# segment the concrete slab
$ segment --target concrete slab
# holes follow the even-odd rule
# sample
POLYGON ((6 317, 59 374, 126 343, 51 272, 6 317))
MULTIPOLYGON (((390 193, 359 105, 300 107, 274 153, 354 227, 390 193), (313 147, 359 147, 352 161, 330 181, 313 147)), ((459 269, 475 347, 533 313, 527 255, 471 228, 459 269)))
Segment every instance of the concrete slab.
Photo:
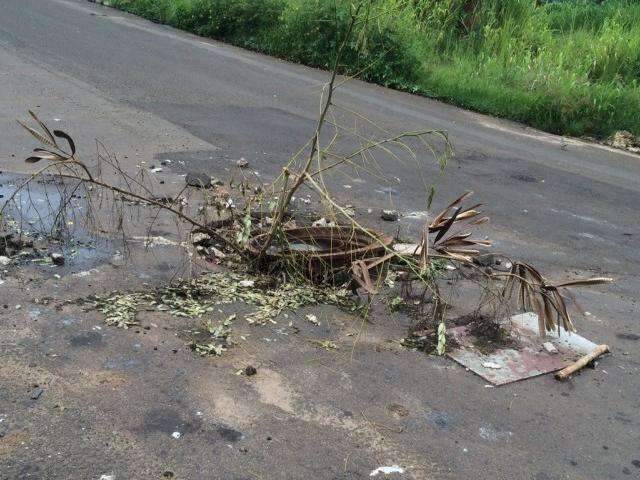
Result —
POLYGON ((460 346, 446 354, 463 366, 495 385, 502 385, 560 370, 596 348, 596 344, 575 333, 567 332, 561 326, 560 331, 549 332, 544 339, 538 335, 538 318, 536 314, 529 312, 510 317, 512 327, 511 336, 517 344, 516 348, 500 348, 490 353, 484 353, 474 345, 476 340, 465 325, 451 329, 450 333, 460 346), (545 343, 550 343, 554 348, 545 347, 545 343))

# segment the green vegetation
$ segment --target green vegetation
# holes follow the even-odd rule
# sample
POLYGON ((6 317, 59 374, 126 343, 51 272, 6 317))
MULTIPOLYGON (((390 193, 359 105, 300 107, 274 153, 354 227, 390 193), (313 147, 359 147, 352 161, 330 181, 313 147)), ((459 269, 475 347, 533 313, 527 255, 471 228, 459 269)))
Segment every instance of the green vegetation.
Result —
MULTIPOLYGON (((640 3, 630 0, 536 2, 532 0, 373 0, 357 34, 349 45, 344 60, 344 71, 376 83, 434 97, 475 110, 520 121, 550 132, 574 135, 608 136, 616 130, 628 130, 640 136, 640 3)), ((159 22, 294 61, 320 67, 330 67, 341 32, 349 21, 350 0, 111 0, 114 6, 159 22)))

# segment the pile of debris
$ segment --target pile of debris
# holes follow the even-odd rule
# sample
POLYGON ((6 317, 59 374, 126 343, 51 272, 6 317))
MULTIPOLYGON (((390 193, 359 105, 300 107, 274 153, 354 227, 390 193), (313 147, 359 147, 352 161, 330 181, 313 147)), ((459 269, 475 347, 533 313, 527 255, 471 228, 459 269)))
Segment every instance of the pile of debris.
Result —
MULTIPOLYGON (((11 265, 16 265, 28 261, 50 262, 56 265, 60 265, 64 264, 64 256, 59 253, 50 253, 45 239, 41 237, 34 237, 28 232, 24 232, 16 228, 9 230, 8 228, 0 232, 0 267, 5 267, 11 265)), ((15 222, 6 222, 8 227, 15 222)))
MULTIPOLYGON (((88 197, 104 191, 121 211, 132 202, 154 208, 191 227, 194 250, 209 260, 224 264, 232 270, 225 273, 210 273, 177 282, 152 292, 117 292, 92 298, 90 306, 103 312, 108 324, 125 328, 137 324, 136 313, 143 305, 178 316, 203 318, 205 338, 199 337, 193 348, 201 354, 220 354, 230 346, 233 317, 216 324, 210 318, 221 304, 241 302, 258 307, 244 319, 253 324, 271 323, 284 311, 324 302, 354 311, 358 304, 350 294, 364 293, 369 301, 390 283, 399 281, 407 293, 416 285, 428 292, 423 303, 431 306, 421 323, 423 334, 413 334, 404 341, 404 345, 443 355, 450 348, 465 344, 465 338, 450 339, 447 335, 447 311, 449 294, 442 295, 441 288, 452 291, 457 279, 474 280, 486 292, 491 306, 517 303, 521 310, 537 313, 537 335, 544 338, 550 331, 575 331, 562 291, 568 287, 601 284, 612 280, 605 277, 560 283, 549 282, 537 269, 526 263, 485 254, 492 242, 474 235, 474 229, 490 220, 482 212, 480 203, 465 205, 473 192, 464 192, 435 216, 427 216, 419 241, 399 248, 392 237, 363 226, 354 217, 354 208, 337 203, 320 179, 329 170, 341 164, 351 164, 358 154, 367 159, 363 153, 387 144, 401 145, 411 152, 411 147, 402 141, 415 138, 426 145, 425 136, 434 135, 444 140, 446 155, 438 161, 443 169, 451 146, 443 132, 430 130, 403 133, 374 141, 350 155, 320 150, 320 134, 332 101, 325 101, 306 159, 292 158, 269 188, 244 180, 226 185, 207 175, 190 175, 185 189, 194 188, 202 198, 196 209, 182 196, 184 189, 174 198, 159 200, 143 177, 134 178, 109 156, 98 159, 113 170, 118 184, 93 175, 90 168, 76 157, 74 140, 65 132, 50 129, 31 112, 39 130, 22 125, 47 148, 37 148, 27 162, 49 162, 47 166, 23 185, 52 169, 61 180, 71 180, 84 187, 88 197), (289 215, 291 203, 303 185, 315 193, 328 211, 322 216, 325 225, 298 226, 289 215), (317 157, 324 158, 329 152, 336 162, 313 170, 317 157), (444 272, 455 272, 459 277, 445 277, 444 272)), ((475 330, 502 332, 503 325, 491 330, 502 320, 492 316, 475 330)), ((398 221, 397 211, 383 211, 383 220, 398 221)), ((433 153, 435 149, 427 143, 427 150, 433 153)), ((328 86, 332 92, 334 77, 328 86)), ((432 188, 428 204, 435 193, 432 188)))
POLYGON ((615 148, 626 150, 633 153, 640 153, 640 139, 636 137, 630 132, 622 130, 623 131, 618 131, 608 140, 605 143, 615 148))

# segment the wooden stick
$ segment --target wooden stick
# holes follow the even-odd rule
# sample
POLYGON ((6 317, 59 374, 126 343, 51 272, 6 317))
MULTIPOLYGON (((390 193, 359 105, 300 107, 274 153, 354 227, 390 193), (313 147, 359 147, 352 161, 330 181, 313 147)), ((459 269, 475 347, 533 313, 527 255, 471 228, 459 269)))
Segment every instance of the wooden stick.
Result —
POLYGON ((608 345, 599 345, 590 353, 580 358, 580 359, 556 373, 555 378, 559 380, 563 380, 567 379, 570 375, 578 371, 583 368, 595 359, 604 354, 610 351, 608 345))

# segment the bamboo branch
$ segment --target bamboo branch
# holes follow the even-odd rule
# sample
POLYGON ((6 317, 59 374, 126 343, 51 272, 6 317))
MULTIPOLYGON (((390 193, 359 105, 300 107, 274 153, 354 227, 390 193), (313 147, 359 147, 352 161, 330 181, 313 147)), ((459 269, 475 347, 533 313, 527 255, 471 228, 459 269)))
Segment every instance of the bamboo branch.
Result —
POLYGON ((586 366, 594 360, 600 356, 606 353, 610 352, 609 345, 599 345, 590 353, 580 358, 580 359, 556 373, 555 378, 558 380, 564 380, 574 373, 580 370, 586 366))

